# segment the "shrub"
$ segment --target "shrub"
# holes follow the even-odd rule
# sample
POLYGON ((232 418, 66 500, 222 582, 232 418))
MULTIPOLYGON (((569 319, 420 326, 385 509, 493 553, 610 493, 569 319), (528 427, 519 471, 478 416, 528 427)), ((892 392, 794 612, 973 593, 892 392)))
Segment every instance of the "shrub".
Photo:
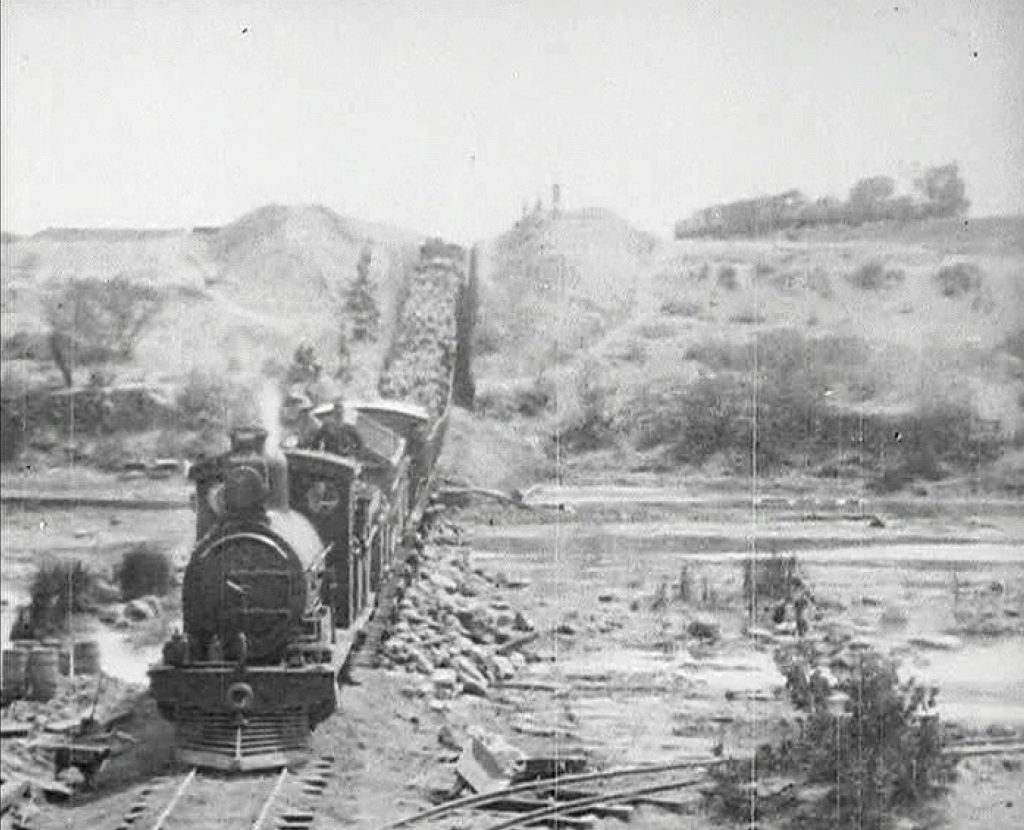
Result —
POLYGON ((680 330, 678 326, 674 321, 668 320, 655 320, 645 322, 636 327, 636 334, 644 339, 653 340, 666 339, 674 337, 679 334, 680 330))
POLYGON ((165 596, 170 588, 172 568, 170 559, 166 553, 145 543, 141 543, 123 555, 116 577, 124 602, 146 595, 165 596))
POLYGON ((712 340, 702 343, 696 343, 689 345, 684 354, 684 359, 701 362, 713 371, 748 371, 753 367, 755 355, 754 351, 755 347, 752 343, 738 343, 719 340, 712 340))
POLYGON ((972 263, 963 262, 941 267, 933 279, 943 296, 947 298, 956 298, 971 293, 977 293, 981 288, 983 281, 983 273, 979 267, 972 263))
POLYGON ((87 611, 94 607, 98 582, 96 575, 78 560, 71 562, 44 563, 37 567, 30 586, 30 599, 27 622, 27 630, 18 633, 36 639, 67 629, 70 614, 87 611))
POLYGON ((19 331, 2 339, 2 355, 4 360, 20 360, 41 361, 51 359, 49 340, 46 334, 19 331))
POLYGON ((689 317, 693 317, 698 316, 701 312, 701 306, 696 303, 679 299, 666 300, 661 304, 660 309, 661 313, 672 316, 689 317))
POLYGON ((725 290, 734 291, 739 288, 738 271, 733 265, 724 265, 719 268, 717 275, 717 284, 725 290))
POLYGON ((647 357, 647 348, 643 341, 638 338, 631 338, 625 345, 619 356, 623 360, 633 363, 644 363, 647 357))
POLYGON ((862 653, 834 690, 843 695, 844 711, 838 717, 829 711, 829 696, 835 692, 815 672, 817 655, 805 646, 792 652, 783 651, 777 656, 791 692, 800 691, 793 701, 808 712, 802 738, 779 748, 774 754, 780 765, 794 771, 809 784, 827 785, 829 790, 816 806, 819 819, 827 813, 831 827, 884 828, 895 811, 910 808, 941 791, 941 786, 952 777, 952 762, 943 756, 941 724, 933 713, 938 689, 925 687, 913 680, 900 682, 894 660, 875 652, 862 653))
POLYGON ((846 275, 846 279, 852 286, 865 291, 877 291, 890 289, 901 285, 905 280, 905 274, 902 270, 894 269, 885 269, 881 263, 874 261, 863 265, 846 275))
POLYGON ((730 322, 741 324, 761 324, 766 322, 766 317, 758 311, 747 311, 739 312, 729 317, 730 322))
POLYGON ((1000 349, 1024 362, 1024 327, 1016 329, 1007 335, 999 346, 1000 349))
POLYGON ((478 393, 475 398, 475 409, 482 414, 505 420, 517 415, 528 417, 536 417, 549 410, 554 400, 555 388, 547 379, 540 376, 528 383, 516 386, 510 389, 490 390, 478 393))
POLYGON ((607 445, 612 436, 611 426, 612 422, 607 393, 603 386, 599 365, 593 360, 588 359, 577 368, 574 379, 575 404, 563 420, 559 428, 560 433, 559 438, 562 444, 576 450, 586 450, 595 449, 607 445))

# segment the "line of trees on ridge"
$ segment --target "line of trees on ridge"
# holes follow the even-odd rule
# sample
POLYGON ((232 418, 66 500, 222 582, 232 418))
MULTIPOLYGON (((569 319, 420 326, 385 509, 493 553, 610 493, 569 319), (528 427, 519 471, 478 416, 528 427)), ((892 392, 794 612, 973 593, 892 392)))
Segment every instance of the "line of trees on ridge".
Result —
POLYGON ((873 176, 860 180, 852 187, 846 200, 825 197, 812 201, 797 189, 789 190, 779 194, 745 199, 711 206, 697 211, 688 219, 680 220, 675 227, 676 239, 710 236, 757 236, 797 228, 836 225, 854 226, 870 222, 889 221, 901 222, 965 215, 970 205, 964 181, 955 162, 927 169, 914 183, 912 194, 897 195, 895 181, 889 176, 873 176))

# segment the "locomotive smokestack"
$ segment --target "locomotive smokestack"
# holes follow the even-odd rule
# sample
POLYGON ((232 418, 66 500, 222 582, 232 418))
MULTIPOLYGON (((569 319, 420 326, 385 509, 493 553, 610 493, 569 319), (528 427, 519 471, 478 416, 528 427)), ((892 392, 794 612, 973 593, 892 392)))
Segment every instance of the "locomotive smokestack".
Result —
POLYGON ((241 427, 232 431, 230 438, 232 452, 243 453, 264 454, 268 436, 267 430, 260 427, 241 427))
POLYGON ((252 467, 255 472, 262 466, 265 472, 264 508, 283 511, 289 509, 287 460, 278 446, 268 445, 268 431, 260 427, 236 428, 231 435, 231 450, 242 463, 252 467), (245 457, 253 460, 248 461, 245 457))

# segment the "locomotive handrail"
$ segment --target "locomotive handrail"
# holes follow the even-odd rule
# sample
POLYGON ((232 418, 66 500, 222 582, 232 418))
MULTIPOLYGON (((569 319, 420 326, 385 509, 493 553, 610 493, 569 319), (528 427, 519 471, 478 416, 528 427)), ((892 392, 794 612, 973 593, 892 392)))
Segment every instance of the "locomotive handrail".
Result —
POLYGON ((307 573, 311 573, 321 568, 329 555, 334 548, 334 542, 332 541, 325 546, 321 551, 311 562, 306 571, 307 573))

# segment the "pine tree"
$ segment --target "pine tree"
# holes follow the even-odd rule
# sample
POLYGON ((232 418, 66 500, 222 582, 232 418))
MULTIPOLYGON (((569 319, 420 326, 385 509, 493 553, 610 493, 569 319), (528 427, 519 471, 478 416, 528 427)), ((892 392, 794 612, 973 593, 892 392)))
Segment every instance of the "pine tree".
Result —
POLYGON ((371 281, 370 272, 372 261, 372 250, 367 246, 362 251, 357 267, 357 276, 347 293, 344 309, 351 321, 352 339, 357 342, 377 340, 380 318, 380 312, 374 294, 375 287, 371 281))

